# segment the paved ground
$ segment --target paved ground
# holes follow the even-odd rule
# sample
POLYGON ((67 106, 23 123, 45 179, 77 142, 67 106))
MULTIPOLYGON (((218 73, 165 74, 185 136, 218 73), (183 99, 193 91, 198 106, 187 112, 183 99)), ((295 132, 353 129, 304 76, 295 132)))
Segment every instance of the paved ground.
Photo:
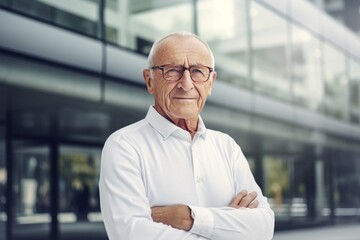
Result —
MULTIPOLYGON (((273 240, 360 240, 360 223, 350 223, 352 224, 347 224, 304 229, 276 231, 273 240)), ((60 229, 62 233, 59 240, 108 240, 103 224, 98 224, 80 223, 82 222, 74 224, 62 224, 60 229)), ((29 225, 25 225, 20 228, 16 228, 14 233, 15 237, 12 240, 49 240, 49 226, 36 225, 38 226, 36 227, 29 225)), ((0 233, 0 239, 2 239, 1 232, 0 233)))
POLYGON ((273 240, 360 240, 360 224, 352 224, 345 225, 339 225, 323 227, 309 229, 293 230, 276 232, 273 240))

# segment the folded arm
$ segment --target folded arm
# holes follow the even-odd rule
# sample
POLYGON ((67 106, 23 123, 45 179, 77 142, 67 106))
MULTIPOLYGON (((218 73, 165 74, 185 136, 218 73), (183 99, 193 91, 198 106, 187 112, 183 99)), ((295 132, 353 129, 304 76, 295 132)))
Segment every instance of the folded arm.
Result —
POLYGON ((273 218, 273 212, 265 209, 257 208, 259 206, 259 202, 256 198, 258 194, 255 191, 248 193, 245 189, 236 195, 231 201, 228 207, 222 208, 208 208, 190 207, 182 204, 172 205, 173 206, 152 207, 152 217, 155 222, 159 222, 181 230, 193 232, 207 238, 214 239, 259 239, 263 240, 272 238, 273 226, 271 223, 273 218), (213 218, 213 223, 205 224, 200 221, 205 218, 213 218), (194 222, 193 217, 199 221, 198 226, 193 228, 194 222), (192 217, 191 211, 195 211, 195 216, 192 217))
MULTIPOLYGON (((151 208, 151 216, 154 222, 157 222, 172 226, 174 228, 189 231, 192 227, 194 219, 191 213, 192 209, 188 206, 183 204, 175 204, 177 205, 165 206, 157 206, 151 208)), ((243 190, 236 195, 230 202, 229 207, 235 208, 237 209, 242 207, 247 208, 256 208, 259 204, 258 200, 256 200, 257 194, 256 192, 252 192, 248 194, 246 190, 243 190)))
MULTIPOLYGON (((195 215, 190 232, 212 240, 233 239, 255 239, 263 240, 272 239, 274 231, 274 227, 275 221, 274 214, 269 205, 266 197, 263 196, 260 188, 257 184, 251 172, 247 161, 238 145, 233 141, 229 145, 229 150, 225 152, 231 153, 227 159, 231 159, 230 164, 233 171, 233 179, 235 186, 235 191, 239 193, 232 200, 228 206, 220 207, 215 207, 189 206, 195 215), (251 193, 241 191, 244 189, 251 193)), ((178 226, 166 221, 159 221, 175 228, 179 228, 178 226)), ((151 209, 153 211, 158 209, 151 209)), ((181 229, 187 229, 179 227, 181 229)))
POLYGON ((235 190, 239 192, 227 206, 215 208, 182 205, 181 201, 175 208, 168 206, 151 208, 142 177, 141 162, 138 154, 127 141, 111 140, 105 144, 102 155, 100 180, 99 184, 101 209, 106 229, 110 240, 125 239, 155 239, 159 240, 166 239, 255 239, 263 240, 272 238, 274 223, 274 215, 260 189, 254 180, 247 166, 234 166, 235 172, 242 172, 239 176, 234 175, 234 182, 242 184, 235 184, 235 190), (250 192, 255 191, 258 196, 241 192, 243 188, 250 192), (195 215, 195 219, 191 219, 190 207, 195 215), (237 167, 242 171, 236 171, 237 167))

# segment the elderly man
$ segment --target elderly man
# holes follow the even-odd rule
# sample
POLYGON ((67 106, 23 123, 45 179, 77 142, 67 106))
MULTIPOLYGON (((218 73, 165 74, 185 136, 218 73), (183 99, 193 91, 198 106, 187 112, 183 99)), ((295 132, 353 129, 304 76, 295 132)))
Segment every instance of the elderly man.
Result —
POLYGON ((142 72, 149 93, 154 95, 155 103, 149 109, 145 119, 118 130, 107 139, 102 152, 100 181, 99 185, 100 189, 101 209, 106 229, 110 240, 141 240, 152 239, 156 240, 199 239, 253 239, 264 240, 272 238, 274 229, 274 214, 254 179, 247 162, 240 148, 232 138, 223 133, 206 128, 200 115, 207 98, 210 94, 216 77, 214 69, 214 57, 208 45, 195 35, 188 33, 175 34, 167 36, 155 42, 149 55, 149 68, 142 72))

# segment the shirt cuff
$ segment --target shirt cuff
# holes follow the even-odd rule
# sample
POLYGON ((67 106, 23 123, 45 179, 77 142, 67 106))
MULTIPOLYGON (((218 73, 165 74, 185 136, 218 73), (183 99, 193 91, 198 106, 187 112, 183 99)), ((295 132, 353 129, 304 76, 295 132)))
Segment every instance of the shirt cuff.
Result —
POLYGON ((209 209, 201 207, 199 207, 189 206, 194 216, 193 223, 193 225, 189 232, 208 238, 210 238, 213 232, 214 226, 214 217, 212 213, 209 209))

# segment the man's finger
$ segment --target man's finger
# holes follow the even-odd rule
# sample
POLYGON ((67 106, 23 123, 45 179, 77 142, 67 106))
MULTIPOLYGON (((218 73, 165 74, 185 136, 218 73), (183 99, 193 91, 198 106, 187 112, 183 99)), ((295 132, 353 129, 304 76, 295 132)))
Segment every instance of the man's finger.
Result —
POLYGON ((239 205, 242 199, 247 196, 247 191, 245 190, 243 190, 237 194, 231 201, 229 205, 230 207, 239 208, 239 205))
POLYGON ((259 204, 259 201, 257 200, 255 200, 249 204, 248 208, 257 208, 259 204))
POLYGON ((245 208, 249 207, 250 204, 255 200, 257 196, 257 192, 254 191, 250 193, 246 196, 242 198, 239 204, 239 207, 245 207, 245 208))

